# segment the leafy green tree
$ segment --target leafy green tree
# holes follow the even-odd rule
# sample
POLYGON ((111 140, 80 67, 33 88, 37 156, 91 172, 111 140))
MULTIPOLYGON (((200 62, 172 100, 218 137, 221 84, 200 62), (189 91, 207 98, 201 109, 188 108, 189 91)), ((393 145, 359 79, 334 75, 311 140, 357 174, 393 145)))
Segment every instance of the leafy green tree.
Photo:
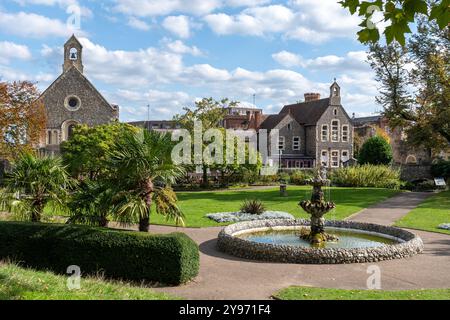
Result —
POLYGON ((45 207, 50 201, 54 206, 64 208, 68 195, 68 190, 75 185, 64 167, 60 158, 39 158, 29 153, 21 155, 13 165, 11 172, 8 173, 5 182, 5 188, 0 194, 0 209, 9 211, 25 220, 36 222, 40 222, 45 207))
POLYGON ((409 143, 415 146, 422 146, 436 150, 447 148, 450 142, 450 49, 450 33, 446 30, 441 31, 434 23, 430 23, 425 19, 420 19, 418 23, 418 33, 408 40, 407 46, 403 47, 397 44, 382 46, 378 44, 371 45, 369 55, 369 61, 376 74, 376 79, 380 84, 380 91, 377 101, 383 108, 383 113, 388 119, 392 128, 401 127, 407 135, 409 143))
MULTIPOLYGON (((223 187, 226 187, 229 183, 230 180, 237 180, 242 181, 245 174, 253 176, 258 174, 262 166, 262 159, 260 154, 257 150, 253 148, 247 143, 245 143, 245 151, 244 153, 246 162, 243 164, 238 161, 238 152, 239 144, 234 140, 234 154, 233 161, 229 161, 227 155, 227 147, 226 143, 223 144, 223 148, 222 153, 223 156, 222 163, 214 164, 210 166, 210 169, 217 170, 220 174, 220 182, 223 187), (250 158, 256 158, 256 163, 250 163, 250 158)), ((220 129, 225 140, 226 134, 226 130, 223 128, 220 129)))
POLYGON ((373 20, 373 13, 377 11, 382 13, 384 21, 389 23, 384 32, 387 44, 391 44, 395 40, 402 45, 405 45, 405 34, 411 33, 410 25, 417 21, 420 16, 424 16, 427 21, 436 23, 440 30, 445 30, 450 22, 450 0, 375 0, 371 1, 351 0, 343 0, 338 2, 345 8, 349 10, 351 14, 358 14, 363 20, 360 25, 362 28, 358 33, 358 38, 361 43, 374 43, 380 41, 380 34, 374 23, 379 22, 373 20))
POLYGON ((112 215, 118 222, 127 223, 139 222, 139 230, 143 232, 149 232, 150 218, 153 204, 157 214, 163 215, 179 224, 184 224, 184 217, 177 204, 177 196, 170 186, 175 180, 183 175, 184 171, 182 167, 173 164, 171 157, 172 150, 175 145, 171 140, 171 135, 140 129, 135 132, 126 131, 122 139, 118 140, 108 152, 107 165, 111 173, 107 182, 112 195, 112 215))
POLYGON ((358 156, 358 162, 362 165, 366 164, 379 165, 388 165, 392 163, 393 158, 392 149, 389 143, 385 139, 380 136, 375 136, 368 139, 362 146, 358 156))
POLYGON ((136 131, 136 128, 128 124, 114 122, 112 123, 93 127, 89 127, 85 125, 75 127, 73 136, 69 140, 62 143, 61 148, 64 163, 67 164, 69 172, 75 177, 85 177, 93 180, 97 179, 100 175, 105 174, 106 167, 104 165, 108 153, 116 141, 121 139, 127 131, 136 131))
MULTIPOLYGON (((238 102, 227 99, 222 99, 221 101, 217 101, 212 98, 203 98, 203 99, 195 103, 195 108, 191 109, 187 107, 183 109, 185 114, 175 116, 174 119, 181 127, 188 130, 191 134, 193 136, 195 121, 200 121, 202 124, 202 136, 208 129, 218 129, 222 127, 222 122, 226 114, 226 107, 231 107, 236 106, 238 102)), ((203 187, 209 187, 208 174, 208 170, 210 167, 204 162, 202 163, 203 181, 203 187)), ((203 146, 207 146, 205 142, 203 146)))

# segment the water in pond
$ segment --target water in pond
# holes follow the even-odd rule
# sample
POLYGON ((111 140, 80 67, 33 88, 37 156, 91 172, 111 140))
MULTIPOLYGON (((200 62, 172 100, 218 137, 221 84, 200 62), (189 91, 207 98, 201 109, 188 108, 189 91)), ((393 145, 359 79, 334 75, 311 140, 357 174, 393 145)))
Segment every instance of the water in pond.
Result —
MULTIPOLYGON (((396 240, 375 234, 366 233, 348 229, 326 228, 327 233, 335 235, 339 238, 339 242, 329 242, 320 246, 320 248, 360 248, 379 247, 385 245, 399 243, 396 240)), ((307 241, 303 240, 299 237, 300 230, 273 230, 261 232, 249 233, 240 234, 239 238, 245 239, 254 242, 279 245, 285 245, 307 247, 315 247, 307 241)))

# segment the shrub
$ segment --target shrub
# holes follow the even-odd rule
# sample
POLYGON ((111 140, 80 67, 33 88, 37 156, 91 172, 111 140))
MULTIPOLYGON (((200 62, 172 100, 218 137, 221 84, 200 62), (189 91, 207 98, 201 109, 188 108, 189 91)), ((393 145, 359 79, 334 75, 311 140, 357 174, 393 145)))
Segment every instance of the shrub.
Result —
POLYGON ((331 173, 331 180, 334 185, 344 187, 367 187, 384 188, 399 189, 402 184, 400 180, 400 171, 387 166, 362 165, 364 166, 357 166, 337 169, 331 173))
POLYGON ((79 266, 83 274, 93 274, 104 273, 105 277, 127 280, 156 282, 174 285, 187 282, 198 274, 199 264, 199 253, 197 244, 184 234, 178 233, 163 235, 155 235, 133 232, 78 226, 33 223, 7 222, 0 222, 0 259, 8 259, 22 263, 26 266, 66 274, 67 267, 74 265, 79 266))
POLYGON ((368 139, 362 146, 358 156, 358 162, 362 165, 366 164, 379 165, 388 165, 392 162, 393 158, 392 149, 390 145, 383 137, 379 136, 375 136, 368 139))
POLYGON ((242 213, 246 213, 254 215, 260 215, 264 213, 266 209, 262 202, 259 200, 246 200, 242 205, 240 210, 242 213))
POLYGON ((449 180, 450 178, 450 161, 446 161, 442 160, 432 165, 431 172, 433 176, 438 177, 442 177, 447 180, 449 180))
POLYGON ((307 184, 307 180, 312 179, 314 176, 313 170, 296 170, 291 174, 290 181, 292 184, 299 185, 305 185, 307 184))
POLYGON ((437 189, 436 185, 434 181, 435 180, 424 179, 426 180, 417 183, 415 187, 415 190, 420 192, 433 191, 437 189))

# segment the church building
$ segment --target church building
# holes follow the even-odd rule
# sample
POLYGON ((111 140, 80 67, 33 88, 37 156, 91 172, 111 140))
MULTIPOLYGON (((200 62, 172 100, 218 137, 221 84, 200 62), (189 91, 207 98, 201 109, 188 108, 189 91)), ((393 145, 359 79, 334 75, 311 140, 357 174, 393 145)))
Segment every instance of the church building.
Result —
POLYGON ((52 155, 59 153, 61 142, 68 140, 72 134, 75 126, 81 124, 91 126, 102 125, 119 119, 119 106, 110 104, 94 86, 84 75, 83 56, 83 47, 77 38, 73 35, 64 45, 64 61, 62 74, 43 92, 39 99, 44 104, 47 115, 47 123, 45 135, 45 141, 42 141, 40 150, 42 154, 52 155))

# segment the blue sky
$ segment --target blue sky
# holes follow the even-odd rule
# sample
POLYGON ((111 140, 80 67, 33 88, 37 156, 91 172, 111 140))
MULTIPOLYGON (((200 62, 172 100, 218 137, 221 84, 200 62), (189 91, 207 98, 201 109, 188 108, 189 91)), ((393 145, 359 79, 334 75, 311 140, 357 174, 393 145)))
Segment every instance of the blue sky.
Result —
POLYGON ((343 103, 349 114, 368 115, 379 109, 374 102, 377 89, 372 72, 366 61, 366 48, 356 41, 359 19, 350 15, 334 0, 291 0, 287 1, 253 0, 115 0, 105 1, 83 0, 1 0, 0 5, 0 80, 35 80, 42 91, 61 73, 63 43, 74 32, 84 46, 83 57, 86 75, 110 102, 121 105, 121 121, 143 120, 147 118, 147 104, 151 105, 151 119, 169 119, 185 106, 192 106, 197 98, 212 96, 217 99, 224 97, 239 101, 244 105, 251 105, 253 94, 256 94, 256 104, 267 113, 277 113, 283 105, 301 100, 305 92, 318 92, 326 96, 333 78, 337 78, 342 88, 343 103))

